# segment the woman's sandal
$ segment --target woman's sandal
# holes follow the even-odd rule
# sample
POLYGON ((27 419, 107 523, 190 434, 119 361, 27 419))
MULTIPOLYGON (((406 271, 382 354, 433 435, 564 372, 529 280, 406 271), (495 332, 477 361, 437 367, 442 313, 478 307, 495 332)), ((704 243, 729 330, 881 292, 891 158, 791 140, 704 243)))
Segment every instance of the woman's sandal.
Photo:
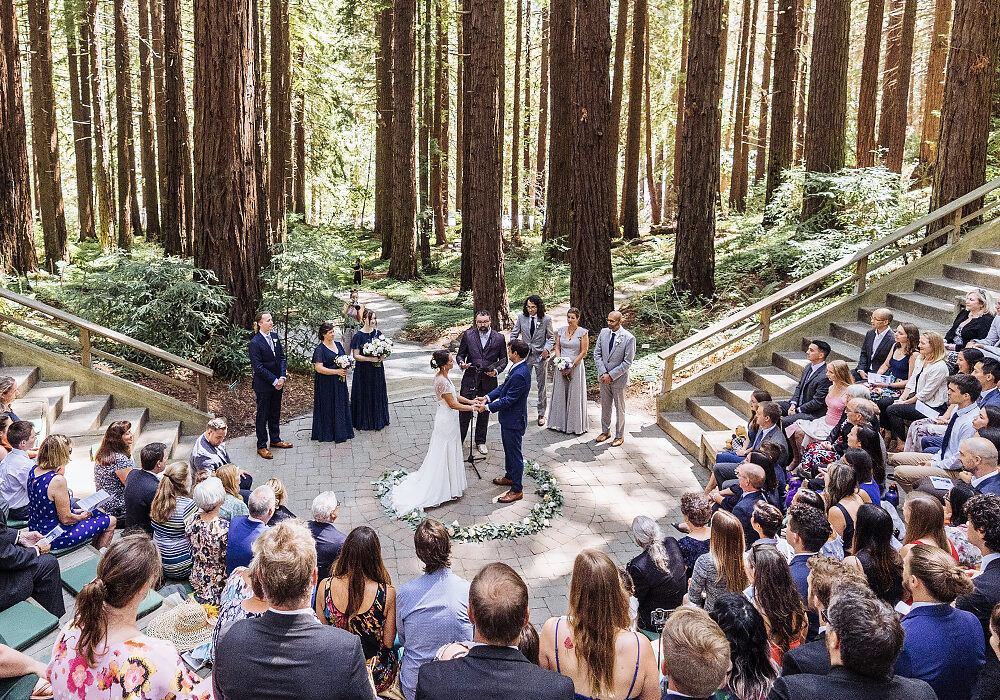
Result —
POLYGON ((49 700, 55 696, 50 682, 45 678, 40 678, 36 684, 30 696, 31 700, 49 700))

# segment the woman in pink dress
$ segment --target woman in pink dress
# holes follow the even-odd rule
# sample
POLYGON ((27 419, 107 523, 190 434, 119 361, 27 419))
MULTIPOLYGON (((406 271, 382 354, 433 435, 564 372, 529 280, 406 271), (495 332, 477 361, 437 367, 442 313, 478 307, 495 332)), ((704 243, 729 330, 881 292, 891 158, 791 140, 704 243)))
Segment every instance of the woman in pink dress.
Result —
POLYGON ((826 374, 832 385, 825 400, 827 408, 826 414, 822 417, 808 420, 799 420, 789 426, 788 431, 794 456, 793 463, 789 468, 790 472, 797 467, 801 459, 802 449, 813 443, 827 439, 832 431, 840 422, 846 408, 847 397, 846 390, 854 381, 848 364, 841 360, 827 362, 826 374))

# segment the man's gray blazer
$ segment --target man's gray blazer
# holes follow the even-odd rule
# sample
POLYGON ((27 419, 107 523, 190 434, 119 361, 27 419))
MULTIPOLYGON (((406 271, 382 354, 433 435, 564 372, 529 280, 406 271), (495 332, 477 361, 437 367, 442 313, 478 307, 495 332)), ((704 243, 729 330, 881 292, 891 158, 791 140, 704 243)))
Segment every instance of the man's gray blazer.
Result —
POLYGON ((529 354, 526 361, 529 366, 533 366, 541 360, 541 354, 543 350, 553 351, 555 338, 552 326, 552 317, 547 314, 540 319, 536 319, 534 334, 531 334, 531 317, 521 313, 516 320, 510 336, 510 340, 521 339, 529 345, 529 354))
POLYGON ((608 347, 612 334, 609 328, 605 327, 600 333, 595 344, 593 355, 597 368, 599 377, 607 372, 612 378, 611 389, 624 389, 628 384, 630 367, 634 359, 636 350, 636 341, 634 335, 622 327, 615 333, 614 347, 608 347))

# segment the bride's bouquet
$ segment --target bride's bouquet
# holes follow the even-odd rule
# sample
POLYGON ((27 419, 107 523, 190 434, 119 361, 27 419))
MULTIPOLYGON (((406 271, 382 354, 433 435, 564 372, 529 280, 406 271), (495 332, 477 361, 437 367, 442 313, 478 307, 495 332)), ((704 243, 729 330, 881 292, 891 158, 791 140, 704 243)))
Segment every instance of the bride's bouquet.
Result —
MULTIPOLYGON (((348 355, 339 355, 335 358, 334 362, 339 369, 348 370, 353 367, 355 363, 353 358, 348 355)), ((342 376, 339 376, 340 381, 346 382, 346 377, 342 376)))
MULTIPOLYGON (((561 373, 572 368, 573 364, 571 359, 564 357, 558 357, 553 360, 554 367, 561 373)), ((564 379, 567 381, 571 381, 571 374, 563 374, 564 379)))
POLYGON ((362 345, 361 351, 364 356, 377 358, 376 366, 381 366, 382 361, 391 355, 393 348, 393 344, 392 340, 383 336, 377 336, 362 345))

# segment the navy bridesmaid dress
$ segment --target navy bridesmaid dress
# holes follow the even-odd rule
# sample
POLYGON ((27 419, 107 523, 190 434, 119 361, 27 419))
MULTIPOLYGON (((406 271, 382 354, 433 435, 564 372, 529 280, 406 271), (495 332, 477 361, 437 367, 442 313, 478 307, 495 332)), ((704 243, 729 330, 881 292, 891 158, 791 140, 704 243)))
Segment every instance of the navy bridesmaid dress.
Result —
MULTIPOLYGON (((322 442, 343 442, 354 437, 351 415, 351 408, 346 379, 335 375, 321 374, 317 372, 314 377, 314 405, 312 431, 311 439, 322 442)), ((337 352, 334 352, 321 342, 316 348, 312 359, 313 363, 321 363, 325 367, 331 369, 340 369, 335 363, 337 356, 345 354, 342 344, 336 341, 337 352)))
MULTIPOLYGON (((380 430, 389 424, 388 402, 384 368, 371 362, 357 361, 355 366, 351 393, 353 398, 352 415, 354 428, 358 430, 380 430)), ((352 339, 351 350, 358 349, 361 355, 361 347, 371 339, 383 335, 376 328, 371 334, 360 330, 356 331, 352 339)))

